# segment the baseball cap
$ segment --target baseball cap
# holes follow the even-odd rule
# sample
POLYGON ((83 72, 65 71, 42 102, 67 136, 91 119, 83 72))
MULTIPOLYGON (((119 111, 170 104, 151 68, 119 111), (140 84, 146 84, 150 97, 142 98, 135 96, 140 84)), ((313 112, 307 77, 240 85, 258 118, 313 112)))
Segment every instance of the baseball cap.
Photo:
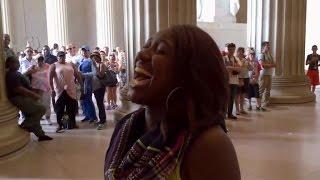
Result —
POLYGON ((81 50, 85 49, 86 51, 90 51, 90 47, 86 45, 82 45, 81 48, 81 50))

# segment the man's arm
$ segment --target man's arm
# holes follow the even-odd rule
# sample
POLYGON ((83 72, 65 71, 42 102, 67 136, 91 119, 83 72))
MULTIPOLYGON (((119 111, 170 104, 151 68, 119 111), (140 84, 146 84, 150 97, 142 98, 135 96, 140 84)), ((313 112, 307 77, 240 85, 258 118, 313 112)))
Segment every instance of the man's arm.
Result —
POLYGON ((55 95, 55 93, 53 83, 53 78, 55 74, 55 64, 51 64, 49 68, 49 83, 52 93, 52 97, 56 96, 55 95))

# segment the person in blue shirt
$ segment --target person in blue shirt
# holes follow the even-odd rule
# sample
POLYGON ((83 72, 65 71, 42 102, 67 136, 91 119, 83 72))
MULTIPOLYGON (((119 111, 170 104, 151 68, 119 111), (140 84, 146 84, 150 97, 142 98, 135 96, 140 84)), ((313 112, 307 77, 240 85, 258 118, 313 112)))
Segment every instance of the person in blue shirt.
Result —
POLYGON ((92 59, 91 61, 90 56, 90 48, 87 46, 82 46, 81 49, 81 54, 83 58, 80 61, 79 67, 79 71, 81 72, 83 80, 83 86, 84 92, 81 104, 85 118, 81 122, 88 121, 91 123, 97 120, 95 109, 92 99, 92 95, 93 91, 92 83, 94 71, 92 59))

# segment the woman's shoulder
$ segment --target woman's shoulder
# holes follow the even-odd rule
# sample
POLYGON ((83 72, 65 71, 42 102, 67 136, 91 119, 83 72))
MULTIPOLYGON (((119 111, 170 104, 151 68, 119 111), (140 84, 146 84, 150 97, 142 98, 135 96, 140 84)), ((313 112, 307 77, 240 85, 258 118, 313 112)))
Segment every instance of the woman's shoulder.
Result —
POLYGON ((190 145, 184 157, 183 162, 182 171, 183 177, 189 177, 186 179, 228 179, 233 180, 240 179, 240 172, 237 158, 235 150, 231 141, 226 133, 222 129, 220 126, 215 126, 208 129, 197 136, 190 145))

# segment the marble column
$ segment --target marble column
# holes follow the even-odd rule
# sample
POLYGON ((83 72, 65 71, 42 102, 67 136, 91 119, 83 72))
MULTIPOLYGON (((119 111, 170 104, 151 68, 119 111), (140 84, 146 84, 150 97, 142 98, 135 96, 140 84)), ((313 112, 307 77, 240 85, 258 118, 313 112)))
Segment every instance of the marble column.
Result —
POLYGON ((66 0, 46 0, 46 8, 48 39, 48 45, 51 46, 56 42, 59 46, 63 45, 67 45, 69 42, 67 12, 67 4, 66 0))
POLYGON ((173 25, 182 24, 191 24, 196 25, 196 0, 137 0, 133 1, 129 0, 124 0, 124 6, 126 30, 126 48, 128 55, 129 75, 129 79, 133 71, 133 61, 136 54, 141 48, 148 38, 157 32, 173 25))
MULTIPOLYGON (((196 0, 128 0, 124 0, 125 28, 126 49, 128 60, 127 65, 128 63, 127 71, 128 69, 128 78, 127 82, 130 82, 132 78, 134 69, 134 61, 136 54, 141 48, 146 41, 154 34, 158 31, 169 27, 173 25, 182 24, 191 24, 196 25, 196 0)), ((116 111, 115 116, 115 121, 127 113, 137 108, 137 105, 128 102, 127 95, 128 85, 121 90, 122 106, 116 111)))
POLYGON ((235 15, 236 15, 239 9, 239 4, 237 0, 197 0, 198 2, 199 8, 198 6, 198 11, 202 11, 199 14, 198 21, 201 22, 207 22, 226 23, 236 23, 236 19, 235 15))
MULTIPOLYGON (((0 158, 6 155, 13 153, 26 146, 30 140, 30 134, 18 127, 18 111, 8 100, 6 96, 5 75, 5 65, 2 43, 0 43, 0 50, 1 48, 0 55, 0 97, 0 158)), ((0 34, 2 34, 2 19, 0 19, 0 34)))
POLYGON ((297 1, 293 0, 280 1, 276 0, 267 0, 263 1, 255 0, 249 0, 247 8, 253 10, 248 15, 248 43, 249 45, 257 48, 257 50, 261 50, 261 41, 269 41, 271 46, 272 52, 277 65, 273 79, 271 95, 271 103, 301 103, 313 101, 315 100, 315 96, 310 90, 310 85, 309 81, 305 75, 304 66, 305 57, 304 53, 305 47, 306 15, 306 6, 307 0, 301 0, 297 1))
POLYGON ((10 9, 10 5, 9 0, 1 0, 1 9, 2 21, 3 33, 8 34, 12 36, 11 21, 10 9))
POLYGON ((97 36, 97 45, 100 47, 108 46, 111 50, 116 48, 118 46, 124 48, 124 27, 123 6, 123 1, 115 0, 96 0, 96 14, 97 36))

